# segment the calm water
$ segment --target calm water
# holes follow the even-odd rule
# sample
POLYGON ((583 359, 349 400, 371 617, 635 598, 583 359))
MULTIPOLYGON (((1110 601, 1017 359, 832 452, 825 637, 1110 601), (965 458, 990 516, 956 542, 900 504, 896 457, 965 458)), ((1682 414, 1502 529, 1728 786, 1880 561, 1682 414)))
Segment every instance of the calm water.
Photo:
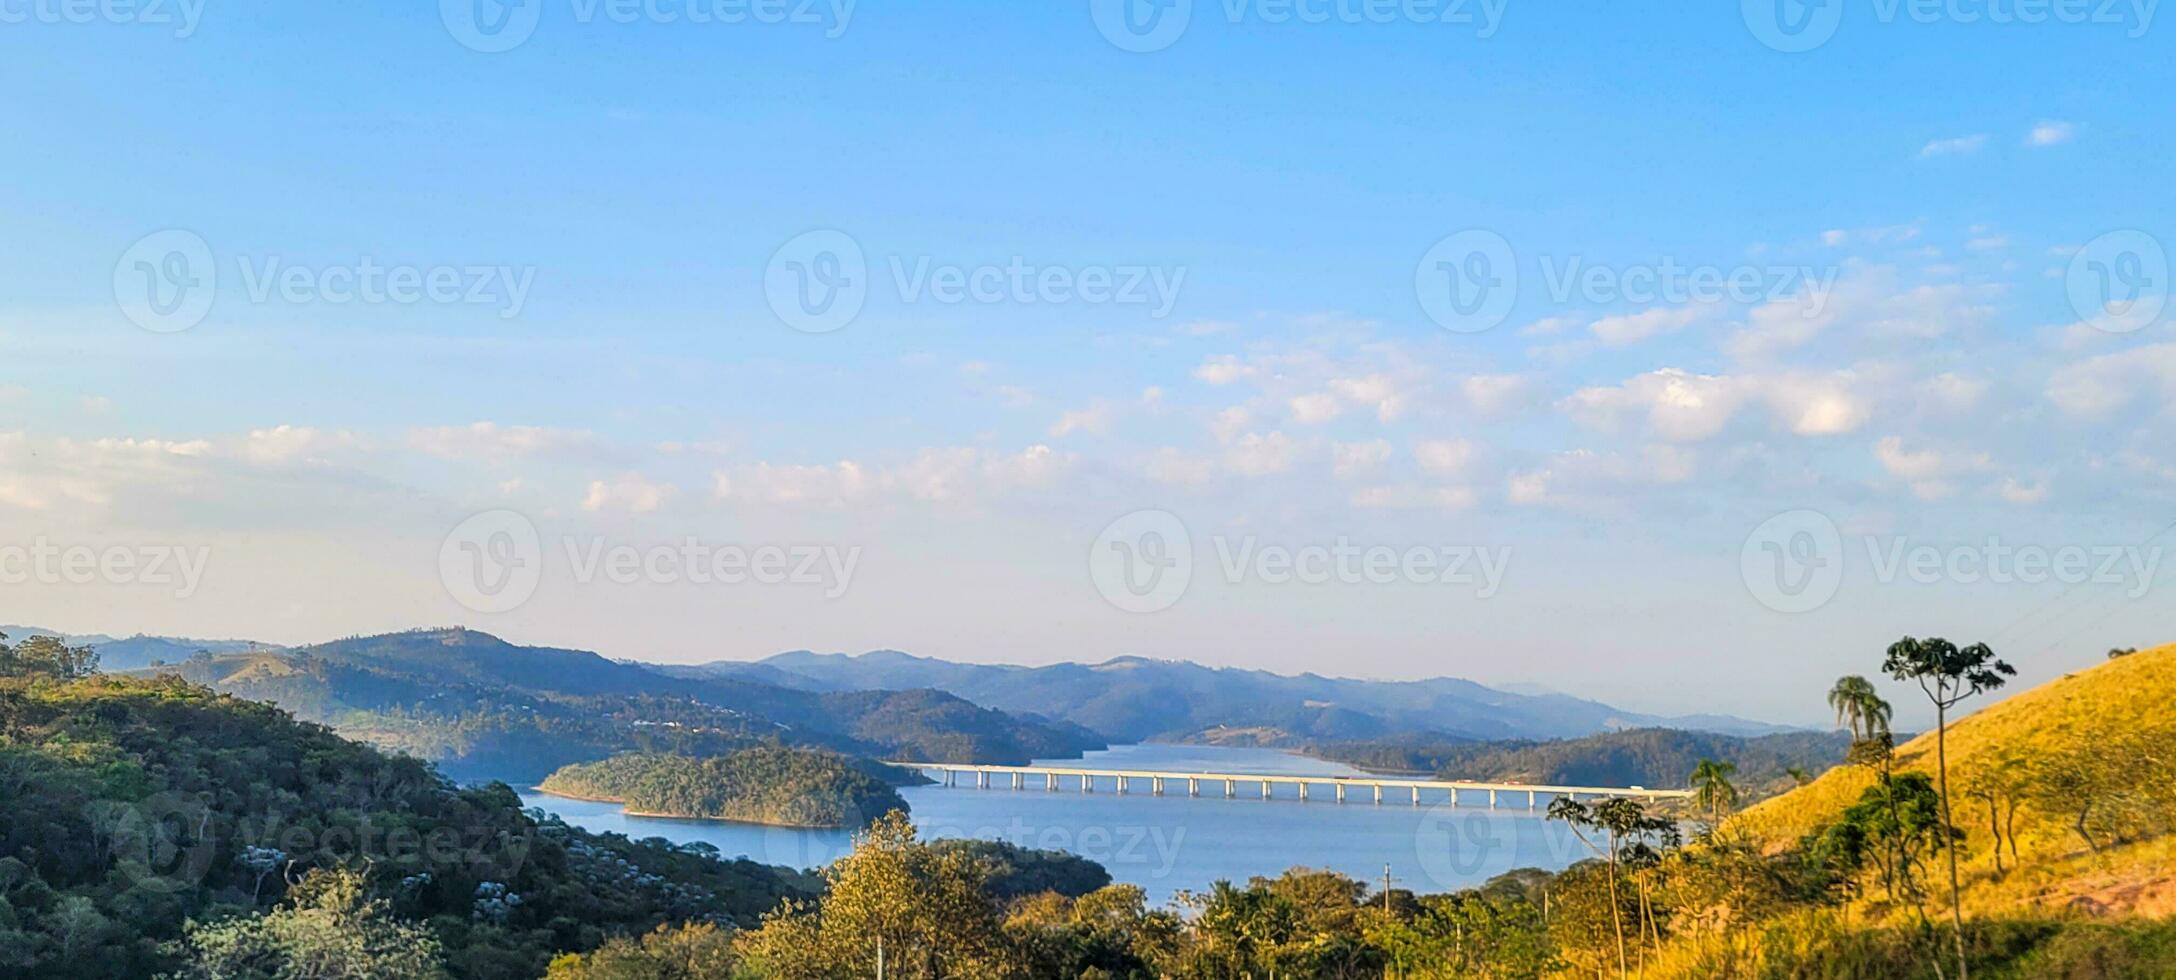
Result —
MULTIPOLYGON (((1261 800, 1259 783, 1239 783, 1235 799, 1224 799, 1222 783, 1203 783, 1200 798, 1188 798, 1183 780, 1166 782, 1166 797, 1151 796, 1146 781, 1136 779, 1122 797, 1107 778, 1085 795, 1069 777, 1059 792, 1045 792, 1034 775, 1023 790, 1010 790, 1008 776, 993 776, 993 788, 979 791, 966 776, 958 787, 920 786, 901 790, 924 837, 980 837, 1079 854, 1105 865, 1116 880, 1141 885, 1155 904, 1183 889, 1202 890, 1215 880, 1274 875, 1293 865, 1334 869, 1375 884, 1388 864, 1397 886, 1430 893, 1471 885, 1518 866, 1561 868, 1587 854, 1564 826, 1517 807, 1489 811, 1481 794, 1468 793, 1458 808, 1431 794, 1416 808, 1405 790, 1388 790, 1380 807, 1366 788, 1350 787, 1347 804, 1335 804, 1332 782, 1315 783, 1305 804, 1291 786, 1277 786, 1275 799, 1261 800)), ((776 828, 722 822, 629 817, 617 805, 573 801, 527 791, 522 799, 590 830, 711 843, 726 854, 801 868, 825 865, 850 848, 849 832, 776 828)), ((1350 767, 1269 750, 1196 746, 1132 745, 1090 754, 1083 760, 1046 760, 1049 765, 1182 772, 1212 771, 1299 775, 1363 775, 1350 767)))

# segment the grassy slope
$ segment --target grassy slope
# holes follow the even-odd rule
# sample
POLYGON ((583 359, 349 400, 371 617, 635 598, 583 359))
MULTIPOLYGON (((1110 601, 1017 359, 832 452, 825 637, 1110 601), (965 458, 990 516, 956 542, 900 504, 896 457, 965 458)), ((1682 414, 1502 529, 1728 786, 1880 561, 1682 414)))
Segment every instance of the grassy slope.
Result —
MULTIPOLYGON (((1967 901, 1989 910, 2034 908, 2053 911, 2081 897, 2111 911, 2163 915, 2176 911, 2176 864, 2166 839, 2109 850, 2100 858, 2091 857, 2060 820, 2033 813, 2028 806, 2019 816, 2020 841, 2030 870, 1996 883, 1988 855, 1990 839, 1976 811, 1960 809, 1955 819, 1967 833, 1967 901)), ((2028 752, 2053 745, 2097 719, 2119 719, 2131 724, 2176 728, 2176 644, 2116 659, 2019 693, 1953 723, 1947 739, 1952 779, 1977 756, 2007 748, 2028 752)), ((1732 826, 1776 846, 1791 844, 1850 805, 1873 780, 1862 768, 1839 765, 1804 787, 1753 806, 1732 821, 1732 826)), ((1933 772, 1936 759, 1935 735, 1927 733, 1898 746, 1898 768, 1933 772)))

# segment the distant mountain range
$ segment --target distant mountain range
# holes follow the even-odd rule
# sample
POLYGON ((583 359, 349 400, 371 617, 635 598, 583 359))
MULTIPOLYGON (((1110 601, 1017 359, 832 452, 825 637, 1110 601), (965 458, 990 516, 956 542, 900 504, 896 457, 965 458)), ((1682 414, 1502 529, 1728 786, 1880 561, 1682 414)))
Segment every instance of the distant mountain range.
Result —
POLYGON ((537 779, 560 766, 630 750, 681 751, 710 754, 764 742, 819 746, 858 755, 954 762, 1023 763, 1035 757, 1073 756, 1106 743, 1078 726, 988 709, 939 691, 810 691, 727 677, 677 677, 644 664, 611 660, 589 651, 515 645, 488 634, 455 627, 353 638, 294 648, 261 647, 189 657, 142 673, 171 673, 237 696, 276 703, 306 720, 328 724, 345 735, 429 759, 457 778, 537 779))
POLYGON ((36 627, 0 627, 14 637, 49 634, 95 648, 109 671, 169 671, 239 696, 270 701, 352 736, 424 757, 458 777, 531 778, 563 765, 632 749, 720 751, 762 740, 817 745, 854 754, 1000 763, 1073 755, 1111 742, 1188 741, 1285 747, 1420 738, 1433 742, 1564 739, 1634 729, 1661 728, 1752 736, 1793 730, 1726 715, 1655 716, 1530 686, 1513 691, 1455 678, 1379 681, 1276 673, 1134 657, 1036 667, 955 663, 888 650, 850 656, 796 651, 753 662, 668 665, 609 659, 589 651, 515 645, 485 633, 461 628, 418 630, 287 648, 249 641, 61 634, 36 627))
POLYGON ((1661 727, 1743 735, 1778 733, 1791 728, 1717 714, 1659 717, 1531 687, 1523 694, 1450 677, 1410 681, 1373 681, 1204 666, 1189 662, 1123 657, 1097 664, 1064 663, 1040 667, 955 663, 888 650, 854 656, 796 651, 753 662, 728 661, 662 670, 687 677, 726 677, 811 691, 933 688, 1000 710, 1033 712, 1076 724, 1115 741, 1237 741, 1286 746, 1333 740, 1361 740, 1424 732, 1474 740, 1570 738, 1614 730, 1661 727))
POLYGON ((270 649, 270 645, 244 640, 208 640, 173 637, 138 635, 122 638, 99 634, 72 635, 34 627, 0 624, 0 633, 17 640, 33 636, 54 636, 71 646, 90 646, 100 654, 102 670, 115 671, 135 670, 161 663, 177 663, 201 652, 229 653, 260 649, 270 649))

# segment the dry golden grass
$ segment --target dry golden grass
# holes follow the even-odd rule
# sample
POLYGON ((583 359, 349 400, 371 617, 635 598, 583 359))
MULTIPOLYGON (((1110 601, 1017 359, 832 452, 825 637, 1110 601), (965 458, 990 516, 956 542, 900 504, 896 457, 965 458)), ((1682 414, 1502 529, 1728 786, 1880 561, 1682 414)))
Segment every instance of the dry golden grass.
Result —
MULTIPOLYGON (((2016 694, 1952 723, 1947 738, 1953 792, 1958 792, 1959 773, 2009 752, 2030 758, 2069 743, 2085 733, 2115 725, 2176 734, 2176 644, 2112 660, 2016 694)), ((2020 808, 2016 826, 2026 869, 1996 879, 1990 851, 1991 836, 1976 804, 1958 795, 1956 821, 1969 836, 1962 853, 1968 856, 1967 900, 1991 908, 2025 905, 2045 909, 2053 902, 2099 905, 2115 911, 2167 908, 2176 885, 2176 865, 2164 840, 2109 849, 2097 858, 2089 854, 2061 816, 2020 808), (2103 888, 2086 887, 2105 878, 2103 888)), ((1819 825, 1833 820, 1874 781, 1870 773, 1856 766, 1836 766, 1807 785, 1756 805, 1733 818, 1730 827, 1776 848, 1789 846, 1819 825)), ((1930 731, 1897 747, 1897 768, 1933 773, 1936 760, 1936 737, 1930 731)))

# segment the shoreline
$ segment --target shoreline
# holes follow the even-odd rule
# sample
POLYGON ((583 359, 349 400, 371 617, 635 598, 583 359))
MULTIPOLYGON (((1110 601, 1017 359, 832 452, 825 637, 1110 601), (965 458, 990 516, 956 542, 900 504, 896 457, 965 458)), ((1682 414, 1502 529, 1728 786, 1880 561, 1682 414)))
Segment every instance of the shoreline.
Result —
POLYGON ((624 816, 647 819, 716 823, 801 830, 851 830, 843 824, 826 825, 741 819, 737 818, 660 813, 633 810, 622 800, 608 798, 587 796, 549 790, 532 784, 529 788, 531 792, 555 798, 619 806, 624 816))

